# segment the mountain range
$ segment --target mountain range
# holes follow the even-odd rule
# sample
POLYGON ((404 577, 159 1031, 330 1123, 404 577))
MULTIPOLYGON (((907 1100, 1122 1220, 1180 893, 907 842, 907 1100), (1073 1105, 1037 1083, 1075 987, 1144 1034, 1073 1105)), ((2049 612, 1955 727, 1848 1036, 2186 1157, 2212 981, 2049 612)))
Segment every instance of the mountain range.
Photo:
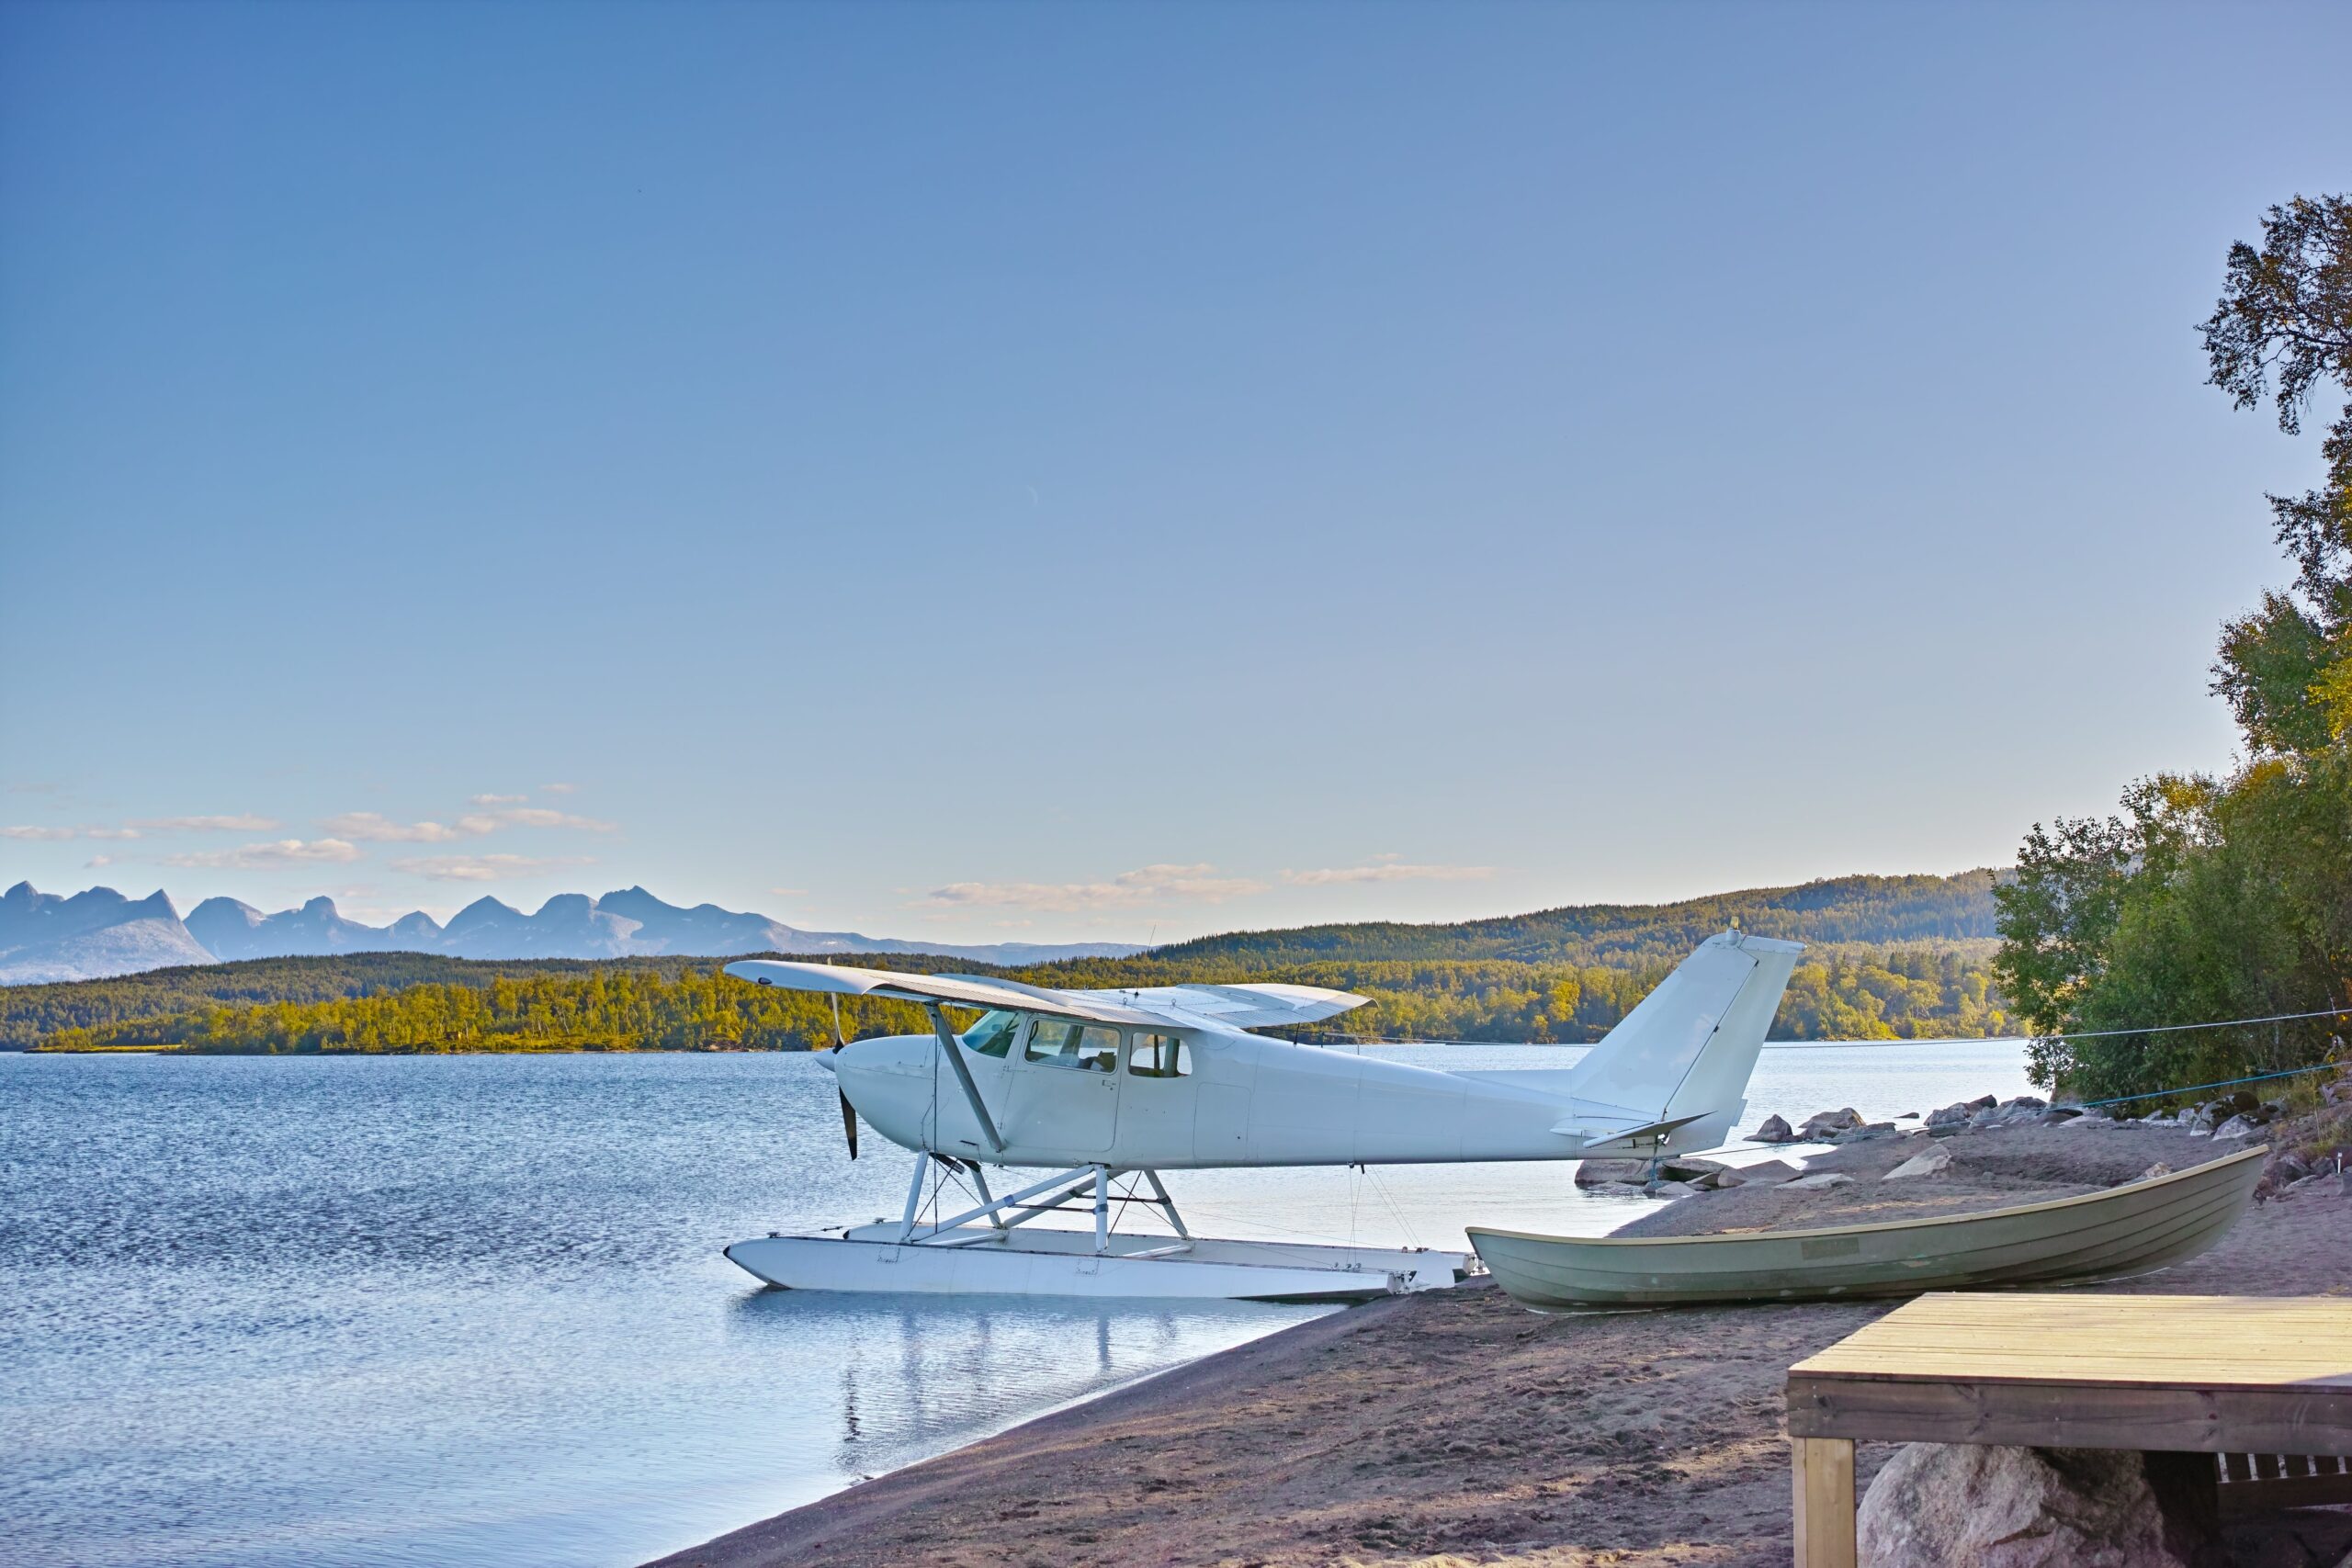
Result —
POLYGON ((101 978, 170 966, 258 958, 374 952, 416 952, 480 959, 590 959, 640 955, 722 956, 741 953, 929 953, 1012 966, 1077 957, 1122 957, 1141 951, 1136 945, 1113 943, 954 945, 798 930, 763 916, 702 904, 690 908, 669 905, 639 886, 591 897, 582 894, 557 895, 531 915, 488 896, 461 909, 445 925, 418 911, 380 928, 348 919, 323 896, 295 908, 267 914, 232 898, 208 897, 183 919, 163 891, 136 901, 107 886, 69 896, 42 894, 22 881, 0 896, 0 986, 101 978))

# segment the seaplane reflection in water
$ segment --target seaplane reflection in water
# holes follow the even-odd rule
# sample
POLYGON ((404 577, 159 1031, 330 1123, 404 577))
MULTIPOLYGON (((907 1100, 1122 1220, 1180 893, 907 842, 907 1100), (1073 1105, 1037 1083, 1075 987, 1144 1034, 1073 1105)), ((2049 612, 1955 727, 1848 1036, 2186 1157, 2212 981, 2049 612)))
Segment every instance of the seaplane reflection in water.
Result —
POLYGON ((1553 1160, 1690 1152, 1720 1145, 1744 1111, 1746 1089, 1802 944, 1730 931, 1708 940, 1579 1061, 1565 1068, 1449 1071, 1385 1061, 1250 1032, 1325 1021, 1369 1000, 1350 993, 1279 983, 1058 991, 994 977, 911 975, 773 960, 736 961, 726 973, 756 985, 910 1001, 929 1011, 931 1032, 841 1043, 819 1056, 835 1074, 852 1158, 861 1121, 919 1156, 901 1218, 809 1235, 774 1235, 729 1247, 729 1258, 769 1284, 799 1290, 1339 1302, 1453 1284, 1470 1265, 1464 1253, 1214 1239, 1192 1235, 1160 1177, 1179 1169, 1553 1160), (1172 1235, 1121 1233, 1111 1222, 1114 1200, 1163 1215, 1172 1235), (944 1218, 924 1206, 928 1186, 968 1180, 976 1202, 944 1218), (988 1184, 989 1168, 1052 1171, 998 1197, 988 1184), (1091 1232, 1029 1225, 1042 1214, 1091 1209, 1091 1232), (948 1007, 981 1013, 967 1029, 950 1028, 948 1007))
POLYGON ((728 1303, 729 1337, 744 1356, 820 1372, 777 1391, 765 1416, 734 1440, 779 1445, 777 1506, 811 1500, 846 1483, 920 1461, 1054 1407, 1086 1398, 1145 1374, 1257 1337, 1286 1321, 1304 1321, 1324 1309, 1215 1300, 1159 1301, 754 1291, 728 1303))

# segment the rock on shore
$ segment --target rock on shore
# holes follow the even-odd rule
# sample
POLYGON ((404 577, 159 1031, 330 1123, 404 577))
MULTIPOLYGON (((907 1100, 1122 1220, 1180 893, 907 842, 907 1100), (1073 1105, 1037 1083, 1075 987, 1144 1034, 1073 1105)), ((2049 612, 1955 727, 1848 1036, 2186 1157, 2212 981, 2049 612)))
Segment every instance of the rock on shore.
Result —
POLYGON ((1959 1444, 1913 1444, 1903 1447, 1871 1483, 1857 1516, 1858 1562, 1871 1568, 1945 1568, 1963 1563, 1993 1568, 2205 1568, 2211 1537, 2197 1522, 2165 1507, 2165 1492, 2152 1486, 2144 1454, 2120 1450, 2054 1450, 1959 1444))

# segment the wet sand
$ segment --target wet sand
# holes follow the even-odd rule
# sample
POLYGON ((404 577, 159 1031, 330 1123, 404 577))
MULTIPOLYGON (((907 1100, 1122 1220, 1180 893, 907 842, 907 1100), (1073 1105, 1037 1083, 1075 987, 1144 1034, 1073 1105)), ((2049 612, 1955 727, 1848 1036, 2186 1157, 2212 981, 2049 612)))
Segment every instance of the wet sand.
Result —
MULTIPOLYGON (((918 1563, 951 1568, 1304 1564, 1786 1565, 1791 1556, 1788 1460, 1781 1422, 1785 1369, 1898 1303, 1749 1305, 1537 1317, 1485 1283, 1357 1308, 1278 1333, 663 1559, 661 1568, 864 1568, 918 1563)), ((1856 1184, 1804 1192, 1735 1190, 1690 1198, 1640 1223, 1645 1234, 1829 1223, 1997 1205, 2109 1186, 2162 1159, 2177 1169, 2238 1148, 2165 1131, 2015 1128, 1946 1139, 1956 1163, 1950 1177, 1880 1184, 1874 1178, 1925 1140, 1852 1145, 1809 1168, 1849 1169, 1856 1184)), ((2352 1295, 2352 1201, 2331 1180, 2258 1206, 2216 1250, 2157 1275, 2100 1289, 2163 1293, 2352 1295)), ((1894 1449, 1867 1445, 1859 1455, 1861 1484, 1894 1449)))

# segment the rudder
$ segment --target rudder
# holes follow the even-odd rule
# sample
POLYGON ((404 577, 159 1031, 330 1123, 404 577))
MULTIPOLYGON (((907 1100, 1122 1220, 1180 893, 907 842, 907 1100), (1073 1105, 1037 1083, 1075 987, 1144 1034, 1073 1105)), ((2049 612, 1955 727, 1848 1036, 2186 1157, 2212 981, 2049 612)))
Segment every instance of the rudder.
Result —
POLYGON ((1718 1146, 1745 1111, 1746 1088, 1803 944, 1731 931, 1711 937, 1640 1003, 1571 1072, 1568 1089, 1576 1100, 1653 1122, 1696 1117, 1664 1141, 1684 1150, 1718 1146))

